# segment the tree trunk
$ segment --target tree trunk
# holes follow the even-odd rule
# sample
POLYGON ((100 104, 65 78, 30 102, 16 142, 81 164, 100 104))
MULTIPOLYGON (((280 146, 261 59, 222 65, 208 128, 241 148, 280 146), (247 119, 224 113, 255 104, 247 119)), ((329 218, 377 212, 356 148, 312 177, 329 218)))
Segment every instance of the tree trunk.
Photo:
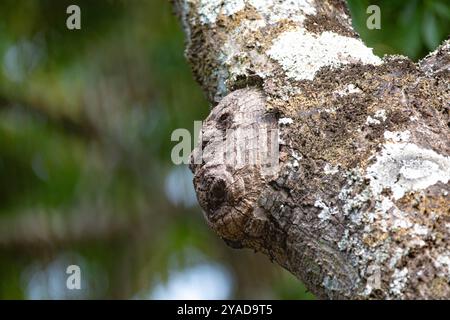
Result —
POLYGON ((346 5, 342 0, 174 0, 174 7, 182 22, 187 38, 186 54, 195 75, 214 107, 202 127, 202 141, 193 153, 191 166, 198 198, 210 226, 231 246, 251 248, 264 253, 302 280, 317 297, 335 299, 407 299, 450 298, 450 213, 449 206, 450 152, 449 112, 450 90, 450 40, 417 64, 402 56, 377 57, 363 43, 353 29, 346 5), (255 141, 260 157, 251 162, 245 149, 255 141), (266 140, 258 140, 264 130, 266 140))

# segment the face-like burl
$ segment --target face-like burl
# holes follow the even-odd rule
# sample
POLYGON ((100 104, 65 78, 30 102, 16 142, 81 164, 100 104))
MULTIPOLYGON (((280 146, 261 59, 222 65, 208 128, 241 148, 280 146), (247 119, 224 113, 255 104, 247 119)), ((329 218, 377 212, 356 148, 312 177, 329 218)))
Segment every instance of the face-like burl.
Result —
POLYGON ((240 242, 244 237, 248 225, 257 206, 257 201, 262 187, 267 179, 270 179, 276 175, 278 162, 278 143, 277 122, 273 115, 265 113, 265 100, 263 94, 255 89, 243 89, 235 91, 224 98, 211 112, 203 124, 202 131, 197 147, 191 155, 191 169, 194 174, 194 183, 199 202, 205 213, 205 217, 210 225, 221 237, 232 242, 240 242))

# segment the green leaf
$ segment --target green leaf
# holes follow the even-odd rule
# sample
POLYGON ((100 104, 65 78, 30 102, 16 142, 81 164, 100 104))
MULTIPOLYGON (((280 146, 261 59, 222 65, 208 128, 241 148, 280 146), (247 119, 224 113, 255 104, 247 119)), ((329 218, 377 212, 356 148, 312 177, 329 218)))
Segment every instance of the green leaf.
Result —
POLYGON ((450 19, 450 6, 447 5, 441 2, 431 2, 431 6, 433 10, 436 14, 442 18, 446 19, 450 19))
POLYGON ((422 26, 422 31, 423 39, 425 43, 429 50, 433 50, 439 45, 441 37, 440 36, 440 29, 438 23, 438 21, 433 13, 433 12, 426 10, 424 14, 422 26))

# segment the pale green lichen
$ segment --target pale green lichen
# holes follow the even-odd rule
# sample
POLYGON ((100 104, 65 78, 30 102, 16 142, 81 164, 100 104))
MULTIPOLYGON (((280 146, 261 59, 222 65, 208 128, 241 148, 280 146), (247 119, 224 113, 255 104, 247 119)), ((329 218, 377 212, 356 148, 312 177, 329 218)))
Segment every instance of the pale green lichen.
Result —
POLYGON ((387 119, 386 115, 386 111, 383 109, 379 110, 377 110, 373 116, 373 117, 369 115, 366 120, 365 124, 369 124, 367 125, 373 124, 377 125, 382 123, 383 122, 387 119))
POLYGON ((321 220, 322 222, 326 220, 328 220, 334 215, 338 213, 338 211, 336 208, 328 206, 328 205, 321 200, 320 199, 315 201, 314 206, 322 209, 318 216, 321 220))
POLYGON ((343 89, 336 91, 336 93, 337 95, 343 97, 341 96, 346 96, 351 94, 355 94, 362 93, 362 90, 354 85, 355 84, 348 84, 348 85, 343 88, 343 89))
POLYGON ((274 1, 272 0, 248 0, 248 3, 254 7, 258 12, 260 14, 271 23, 275 23, 284 19, 288 19, 294 21, 300 22, 304 20, 305 14, 312 15, 316 14, 316 10, 314 6, 311 1, 307 0, 274 1))
POLYGON ((394 273, 392 277, 392 280, 390 284, 390 291, 393 295, 397 296, 401 295, 407 283, 408 277, 408 271, 407 267, 402 269, 395 269, 394 273))
POLYGON ((347 37, 328 31, 324 32, 319 35, 311 34, 302 29, 295 30, 282 33, 274 42, 268 53, 269 56, 280 64, 286 73, 288 77, 297 80, 313 80, 318 70, 325 66, 336 67, 343 64, 354 63, 361 63, 378 65, 382 63, 382 60, 373 54, 372 49, 366 47, 362 41, 358 39, 347 37))
POLYGON ((436 257, 433 262, 435 267, 439 270, 438 275, 441 276, 448 277, 446 278, 450 279, 450 254, 448 253, 442 253, 436 257))
MULTIPOLYGON (((389 188, 392 190, 394 199, 399 199, 404 196, 406 192, 422 190, 438 182, 447 183, 450 178, 450 157, 443 156, 431 150, 422 148, 412 143, 402 143, 386 143, 383 148, 382 152, 378 155, 374 164, 367 169, 367 176, 370 180, 370 185, 374 194, 381 194, 384 188, 389 188)), ((403 140, 402 135, 394 135, 395 140, 403 140)))
MULTIPOLYGON (((193 2, 197 2, 197 10, 201 23, 206 24, 211 24, 215 23, 219 14, 223 14, 228 16, 236 13, 245 8, 245 0, 226 0, 228 1, 220 0, 199 0, 193 2)), ((190 0, 191 3, 193 0, 190 0)))
POLYGON ((279 124, 282 125, 288 125, 293 123, 293 119, 292 118, 284 117, 285 118, 280 118, 278 121, 279 124))

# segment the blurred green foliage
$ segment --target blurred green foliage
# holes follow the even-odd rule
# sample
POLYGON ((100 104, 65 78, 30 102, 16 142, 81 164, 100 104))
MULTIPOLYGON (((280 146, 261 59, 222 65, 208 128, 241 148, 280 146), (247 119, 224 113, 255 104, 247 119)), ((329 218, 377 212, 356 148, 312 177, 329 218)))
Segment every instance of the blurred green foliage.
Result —
POLYGON ((450 27, 450 1, 444 0, 348 0, 349 7, 351 11, 354 25, 357 30, 368 46, 373 47, 376 54, 381 56, 385 54, 401 54, 407 56, 416 61, 421 58, 434 49, 444 40, 449 37, 450 27), (379 5, 381 12, 381 29, 377 29, 369 30, 366 26, 366 21, 369 14, 365 13, 369 5, 379 5))
MULTIPOLYGON (((193 194, 190 174, 186 168, 173 166, 170 160, 170 133, 177 128, 193 129, 193 121, 204 119, 208 113, 208 107, 200 88, 194 81, 184 57, 183 35, 167 0, 1 0, 0 5, 0 298, 153 298, 153 286, 169 284, 174 270, 184 270, 201 263, 220 264, 229 274, 230 298, 275 298, 308 299, 313 298, 296 279, 258 254, 230 249, 207 228, 193 194), (83 269, 84 289, 76 293, 65 291, 65 266, 78 263, 83 269), (66 30, 66 7, 71 4, 80 5, 82 12, 82 31, 66 30)), ((450 7, 446 1, 371 1, 380 6, 382 14, 382 30, 367 30, 365 24, 368 1, 351 0, 350 5, 356 28, 377 54, 394 53, 407 55, 414 59, 422 57, 448 35, 450 7)))

